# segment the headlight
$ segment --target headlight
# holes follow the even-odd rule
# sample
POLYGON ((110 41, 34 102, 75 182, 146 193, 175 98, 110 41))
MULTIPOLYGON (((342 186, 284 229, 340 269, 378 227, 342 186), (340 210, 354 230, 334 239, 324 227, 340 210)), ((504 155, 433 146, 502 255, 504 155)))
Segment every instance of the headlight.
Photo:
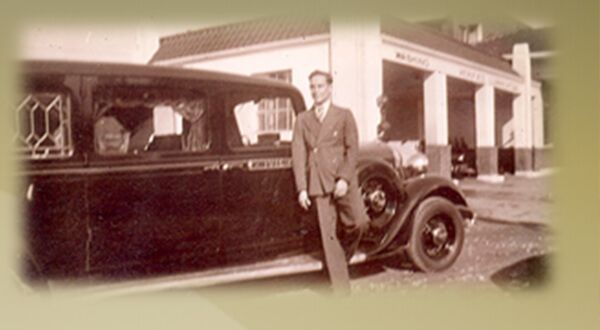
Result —
POLYGON ((394 148, 390 147, 390 149, 392 152, 392 153, 394 160, 394 166, 396 169, 400 169, 402 165, 402 158, 399 152, 394 148))
POLYGON ((410 174, 409 176, 413 176, 423 174, 427 172, 428 162, 428 158, 423 154, 416 154, 412 156, 411 156, 409 160, 408 161, 408 167, 410 174))

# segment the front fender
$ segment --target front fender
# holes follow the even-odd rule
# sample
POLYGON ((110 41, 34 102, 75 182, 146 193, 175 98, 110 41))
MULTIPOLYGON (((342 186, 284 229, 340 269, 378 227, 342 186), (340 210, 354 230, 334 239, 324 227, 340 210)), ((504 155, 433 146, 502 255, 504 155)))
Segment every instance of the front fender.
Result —
POLYGON ((463 216, 464 217, 471 213, 467 206, 466 198, 456 185, 451 181, 443 177, 435 176, 425 176, 427 177, 414 178, 406 180, 403 185, 406 198, 403 206, 386 233, 382 238, 378 248, 371 253, 378 253, 384 250, 393 243, 398 236, 404 244, 408 236, 401 235, 410 224, 411 216, 416 207, 425 199, 432 196, 438 196, 446 199, 458 206, 463 216))
POLYGON ((376 167, 380 169, 391 178, 392 178, 395 185, 400 189, 402 188, 402 178, 401 174, 395 169, 391 163, 383 158, 361 158, 363 157, 357 159, 357 173, 362 174, 368 167, 376 167))

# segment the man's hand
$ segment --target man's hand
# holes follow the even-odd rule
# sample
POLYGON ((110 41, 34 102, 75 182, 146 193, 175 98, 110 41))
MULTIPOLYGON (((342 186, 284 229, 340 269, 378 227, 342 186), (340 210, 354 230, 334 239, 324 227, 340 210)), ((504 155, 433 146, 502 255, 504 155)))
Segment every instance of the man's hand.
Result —
POLYGON ((298 201, 300 205, 303 209, 308 210, 310 207, 311 203, 310 199, 306 190, 302 190, 299 194, 298 199, 298 201))
POLYGON ((348 183, 343 179, 339 179, 336 183, 336 184, 334 192, 334 197, 337 198, 343 197, 347 193, 348 189, 348 183))

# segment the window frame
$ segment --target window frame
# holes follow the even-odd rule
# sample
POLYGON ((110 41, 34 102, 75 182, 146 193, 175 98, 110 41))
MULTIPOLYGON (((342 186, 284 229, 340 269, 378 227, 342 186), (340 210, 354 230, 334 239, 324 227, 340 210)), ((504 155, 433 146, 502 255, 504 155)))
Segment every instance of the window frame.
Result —
MULTIPOLYGON (((293 130, 294 116, 294 108, 290 98, 286 108, 278 108, 279 98, 275 98, 272 102, 276 104, 273 108, 261 109, 259 106, 258 116, 262 116, 264 120, 259 120, 259 132, 269 133, 280 132, 286 130, 291 131, 293 130), (280 116, 283 113, 285 117, 285 127, 280 129, 279 124, 280 116), (272 117, 273 124, 271 126, 269 122, 272 117), (272 126, 276 127, 273 129, 269 129, 272 126)), ((292 69, 283 69, 285 70, 280 70, 256 73, 251 76, 284 82, 290 84, 292 83, 293 74, 292 69)))
MULTIPOLYGON (((215 148, 214 124, 212 118, 210 96, 206 88, 200 88, 179 83, 168 82, 152 79, 144 79, 140 82, 132 77, 133 82, 117 77, 110 77, 105 79, 100 79, 97 83, 93 85, 91 92, 92 122, 92 145, 90 151, 91 157, 95 159, 130 159, 145 158, 182 157, 209 154, 213 152, 215 148), (96 147, 96 143, 95 130, 94 126, 97 122, 108 110, 99 112, 97 108, 98 101, 98 97, 101 93, 102 88, 110 89, 109 93, 125 89, 136 89, 136 93, 140 93, 145 89, 154 92, 162 90, 167 90, 167 95, 177 95, 182 100, 188 101, 193 100, 198 101, 202 100, 204 104, 205 112, 202 116, 206 116, 205 124, 208 142, 206 144, 206 148, 199 150, 186 150, 185 144, 185 140, 189 135, 189 131, 182 131, 180 136, 181 140, 181 150, 146 150, 152 140, 161 135, 155 135, 154 127, 152 127, 152 132, 148 138, 148 142, 144 148, 137 152, 129 148, 126 153, 104 154, 99 153, 96 147)), ((164 105, 169 103, 169 101, 177 102, 177 98, 172 99, 164 98, 157 102, 156 105, 164 105)), ((191 123, 176 111, 172 109, 173 113, 182 117, 182 130, 186 122, 191 123)), ((148 119, 154 120, 154 112, 148 119)), ((156 106, 149 111, 153 112, 156 106)), ((143 124, 143 119, 138 125, 143 124)))
MULTIPOLYGON (((231 91, 224 97, 223 104, 225 121, 232 124, 225 125, 224 136, 224 147, 235 153, 243 153, 267 151, 273 151, 291 149, 291 140, 283 143, 267 145, 260 145, 260 144, 235 146, 232 142, 232 136, 230 130, 235 129, 235 138, 239 137, 241 142, 243 138, 234 110, 236 106, 245 102, 251 101, 253 99, 252 95, 264 95, 264 98, 274 98, 278 97, 283 98, 287 98, 291 106, 292 118, 295 120, 296 113, 302 109, 296 109, 297 105, 293 95, 285 90, 271 89, 267 90, 261 89, 254 90, 246 89, 244 90, 237 90, 231 91)), ((274 132, 265 132, 268 134, 274 132)), ((280 130, 275 133, 280 133, 280 130)))
MULTIPOLYGON (((22 97, 14 112, 14 128, 12 141, 16 144, 21 140, 24 144, 28 144, 21 134, 23 130, 20 121, 21 108, 26 104, 31 96, 37 94, 55 94, 54 100, 44 107, 46 108, 55 101, 57 96, 59 96, 63 105, 59 110, 59 123, 57 129, 63 126, 65 131, 61 148, 56 146, 45 148, 46 151, 42 153, 36 153, 36 147, 32 148, 28 146, 16 146, 16 151, 19 157, 33 161, 39 161, 68 160, 74 158, 76 151, 76 141, 74 140, 75 130, 74 123, 78 106, 77 100, 71 88, 67 85, 69 77, 61 75, 44 75, 38 76, 34 75, 27 78, 22 97), (53 149, 58 151, 55 154, 47 151, 53 149), (62 110, 66 107, 66 112, 62 110)), ((45 115, 44 124, 45 128, 49 128, 49 115, 45 115)), ((32 118, 30 114, 28 117, 31 123, 32 118)), ((38 143, 46 139, 46 138, 38 140, 38 143)), ((37 147, 43 149, 42 145, 37 147)), ((47 131, 42 135, 47 135, 47 131)))

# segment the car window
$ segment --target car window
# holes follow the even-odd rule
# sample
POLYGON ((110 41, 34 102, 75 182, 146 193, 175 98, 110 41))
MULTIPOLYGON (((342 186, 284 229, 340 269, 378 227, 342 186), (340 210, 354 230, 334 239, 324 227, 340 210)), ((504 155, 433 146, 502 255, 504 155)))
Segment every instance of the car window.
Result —
POLYGON ((244 96, 238 95, 231 98, 228 103, 228 115, 233 118, 229 126, 227 134, 229 146, 235 149, 240 149, 262 147, 273 147, 275 148, 291 144, 293 126, 295 115, 292 101, 289 96, 278 96, 253 94, 244 96))
POLYGON ((31 158, 36 159, 67 158, 73 155, 74 148, 72 138, 72 98, 67 88, 61 82, 63 78, 56 78, 28 83, 16 107, 16 124, 14 136, 14 140, 17 144, 17 149, 31 158))
POLYGON ((157 152, 203 152, 209 149, 211 142, 209 127, 208 112, 206 97, 197 91, 173 90, 163 87, 133 86, 109 86, 97 88, 94 94, 94 112, 95 116, 94 131, 94 145, 96 153, 103 156, 157 152))

